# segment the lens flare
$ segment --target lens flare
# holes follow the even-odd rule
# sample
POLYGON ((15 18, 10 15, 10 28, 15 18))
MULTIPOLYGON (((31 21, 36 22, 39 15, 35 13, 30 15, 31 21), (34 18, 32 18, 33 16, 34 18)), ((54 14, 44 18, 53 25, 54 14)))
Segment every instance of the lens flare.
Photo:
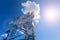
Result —
POLYGON ((44 12, 44 20, 47 22, 53 22, 57 21, 58 15, 58 8, 54 6, 47 6, 49 7, 45 7, 44 12))

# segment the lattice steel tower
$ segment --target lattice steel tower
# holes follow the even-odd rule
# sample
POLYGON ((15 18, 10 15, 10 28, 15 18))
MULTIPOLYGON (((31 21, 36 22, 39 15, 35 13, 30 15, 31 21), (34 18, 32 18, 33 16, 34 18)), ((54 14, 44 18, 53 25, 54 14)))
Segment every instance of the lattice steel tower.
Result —
POLYGON ((29 13, 25 15, 18 17, 13 21, 10 22, 11 26, 12 24, 12 29, 11 30, 7 30, 6 33, 8 34, 6 38, 3 40, 35 40, 34 37, 34 30, 32 22, 33 16, 34 18, 33 12, 31 13, 29 13), (18 33, 16 35, 16 32, 18 32, 21 34, 17 35, 18 33))

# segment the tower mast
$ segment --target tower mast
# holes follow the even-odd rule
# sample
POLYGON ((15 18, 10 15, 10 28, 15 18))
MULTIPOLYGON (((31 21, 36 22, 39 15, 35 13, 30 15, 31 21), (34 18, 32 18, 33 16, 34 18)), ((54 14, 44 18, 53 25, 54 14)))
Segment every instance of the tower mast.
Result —
POLYGON ((34 34, 34 27, 32 23, 33 16, 34 18, 33 12, 31 13, 27 13, 27 14, 20 17, 17 17, 15 21, 11 21, 10 24, 12 25, 12 29, 9 31, 9 35, 7 36, 6 40, 17 40, 15 39, 20 40, 35 40, 34 37, 35 39, 34 34), (15 33, 17 32, 21 33, 18 35, 15 33), (21 37, 22 35, 22 39, 21 37))

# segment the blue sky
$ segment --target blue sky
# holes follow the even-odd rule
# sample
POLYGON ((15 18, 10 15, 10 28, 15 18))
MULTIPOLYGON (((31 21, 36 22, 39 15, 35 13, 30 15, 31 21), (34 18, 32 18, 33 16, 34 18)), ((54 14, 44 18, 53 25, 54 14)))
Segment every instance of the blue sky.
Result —
MULTIPOLYGON (((48 5, 53 5, 51 4, 56 5, 57 5, 58 9, 60 9, 60 1, 58 0, 54 1, 56 0, 31 0, 29 1, 34 1, 40 4, 40 12, 41 18, 40 19, 40 23, 35 25, 34 29, 35 33, 35 39, 38 40, 60 40, 60 30, 59 32, 60 28, 60 20, 59 22, 60 18, 57 22, 53 23, 52 22, 50 23, 46 22, 43 17, 44 12, 43 14, 43 12, 44 8, 48 5)), ((4 33, 5 28, 9 27, 8 28, 11 26, 7 23, 11 20, 13 20, 17 17, 23 15, 22 11, 21 13, 21 7, 22 9, 21 3, 26 1, 27 0, 22 1, 24 0, 17 0, 19 1, 13 0, 0 0, 0 35, 4 33)), ((59 18, 59 17, 58 16, 58 18, 59 18)))

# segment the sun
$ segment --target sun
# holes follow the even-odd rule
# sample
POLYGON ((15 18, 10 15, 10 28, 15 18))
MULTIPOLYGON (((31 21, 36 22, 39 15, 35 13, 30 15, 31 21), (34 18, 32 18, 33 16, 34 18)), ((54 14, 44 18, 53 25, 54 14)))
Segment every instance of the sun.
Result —
POLYGON ((45 8, 44 11, 44 17, 45 21, 52 22, 57 20, 58 14, 58 9, 54 6, 49 6, 45 8))
POLYGON ((47 9, 47 10, 45 15, 48 20, 55 20, 57 14, 55 9, 51 8, 47 9))

